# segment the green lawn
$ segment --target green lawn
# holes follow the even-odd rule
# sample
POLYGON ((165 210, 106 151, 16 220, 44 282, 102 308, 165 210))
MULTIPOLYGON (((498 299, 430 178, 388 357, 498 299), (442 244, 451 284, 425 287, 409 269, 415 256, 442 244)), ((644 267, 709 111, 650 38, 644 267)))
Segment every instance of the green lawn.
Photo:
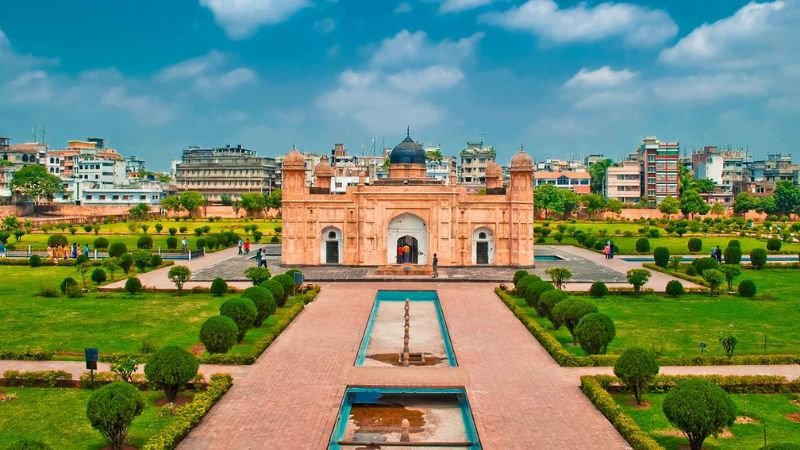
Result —
MULTIPOLYGON (((744 255, 748 255, 753 248, 766 248, 766 240, 749 237, 727 236, 686 236, 682 237, 672 236, 665 236, 657 238, 647 238, 650 243, 650 255, 656 247, 667 247, 672 255, 680 255, 691 254, 688 249, 687 242, 690 237, 699 237, 703 242, 701 251, 695 254, 708 255, 712 249, 718 245, 724 250, 727 246, 729 241, 735 239, 740 241, 742 250, 744 255)), ((619 254, 636 254, 635 245, 640 236, 629 237, 611 236, 603 239, 611 239, 619 248, 619 254)), ((800 244, 784 242, 781 248, 782 253, 792 252, 800 254, 800 244)), ((560 244, 578 245, 576 240, 566 236, 560 244)), ((552 238, 553 232, 546 240, 545 244, 559 244, 552 238)))
MULTIPOLYGON (((739 339, 735 354, 763 354, 765 334, 767 338, 767 354, 800 354, 800 327, 796 326, 800 306, 800 287, 796 280, 800 272, 795 269, 776 269, 758 271, 746 270, 738 280, 752 279, 760 292, 754 299, 723 295, 716 297, 698 294, 687 295, 674 299, 658 294, 643 295, 639 297, 613 295, 597 300, 587 296, 580 297, 596 304, 599 311, 613 318, 616 328, 616 337, 607 350, 609 354, 618 354, 630 347, 637 346, 656 351, 667 357, 699 355, 699 342, 707 343, 706 355, 725 356, 717 339, 730 332, 739 339)), ((537 316, 535 310, 528 308, 528 313, 553 334, 568 351, 577 355, 586 355, 580 347, 573 345, 571 337, 565 327, 553 332, 549 320, 537 316)), ((524 305, 524 300, 520 299, 518 304, 524 305)))
MULTIPOLYGON (((143 341, 149 340, 157 346, 176 345, 188 350, 199 341, 198 335, 201 324, 208 318, 218 314, 219 306, 234 293, 223 297, 214 297, 209 294, 187 294, 181 297, 170 293, 145 293, 132 296, 125 293, 89 293, 80 299, 62 298, 44 298, 34 295, 44 286, 58 287, 61 280, 68 276, 79 279, 77 272, 72 267, 42 267, 36 268, 9 266, 0 266, 0 278, 3 282, 3 293, 0 297, 0 350, 22 351, 33 347, 64 353, 60 357, 81 356, 85 347, 98 347, 101 353, 120 352, 138 352, 143 341)), ((286 314, 286 308, 280 308, 261 328, 249 330, 244 342, 234 347, 231 353, 246 353, 251 351, 253 342, 268 331, 280 316, 286 314)))
MULTIPOLYGON (((766 424, 768 443, 797 443, 800 439, 800 424, 790 421, 785 415, 792 413, 800 413, 800 406, 796 403, 800 397, 796 394, 733 394, 732 398, 736 404, 738 416, 747 416, 756 420, 752 423, 735 424, 729 429, 733 436, 716 438, 710 436, 704 443, 704 449, 732 450, 761 448, 764 444, 764 428, 766 424)), ((613 397, 627 415, 631 417, 642 429, 650 433, 652 437, 668 450, 682 450, 688 447, 688 441, 683 437, 674 435, 677 431, 664 416, 662 408, 664 394, 647 394, 642 398, 651 404, 650 408, 645 409, 632 407, 630 394, 617 394, 613 397)))
MULTIPOLYGON (((0 388, 5 394, 15 394, 18 398, 0 402, 0 448, 6 448, 20 440, 34 440, 42 442, 54 449, 100 449, 106 446, 107 442, 99 432, 92 428, 86 416, 86 406, 93 391, 85 389, 53 388, 0 388)), ((141 448, 150 437, 159 432, 173 420, 170 415, 162 413, 153 402, 163 396, 163 392, 143 392, 148 404, 142 414, 135 419, 129 433, 128 443, 141 448)))

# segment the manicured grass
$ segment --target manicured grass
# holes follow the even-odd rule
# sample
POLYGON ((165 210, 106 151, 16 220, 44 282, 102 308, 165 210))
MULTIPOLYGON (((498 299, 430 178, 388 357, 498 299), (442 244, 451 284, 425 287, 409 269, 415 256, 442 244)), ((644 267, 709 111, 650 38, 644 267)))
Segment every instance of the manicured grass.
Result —
MULTIPOLYGON (((767 336, 767 354, 800 354, 800 329, 797 325, 797 314, 800 309, 800 287, 796 280, 800 272, 796 269, 774 269, 760 271, 746 270, 736 281, 753 279, 760 293, 753 299, 724 295, 713 297, 701 294, 694 294, 673 298, 658 294, 643 295, 639 297, 614 295, 597 300, 587 296, 580 297, 595 304, 599 311, 613 318, 616 328, 616 337, 608 348, 608 354, 618 354, 630 347, 637 346, 656 351, 663 356, 698 356, 700 341, 707 344, 704 355, 725 356, 718 339, 731 332, 739 339, 735 354, 759 355, 764 353, 764 337, 767 336)), ((534 309, 528 307, 527 312, 553 334, 567 350, 577 355, 586 355, 581 348, 572 344, 572 339, 565 327, 553 331, 549 320, 537 316, 534 309)), ((526 303, 521 298, 518 303, 522 307, 526 303)))
MULTIPOLYGON (((69 276, 81 281, 76 269, 69 267, 42 267, 36 268, 8 266, 0 266, 0 275, 4 288, 0 300, 0 350, 20 351, 35 348, 63 353, 59 357, 81 356, 85 347, 98 347, 101 353, 138 352, 143 341, 149 340, 157 346, 176 345, 189 350, 197 343, 200 326, 208 318, 218 314, 220 305, 236 294, 229 294, 223 297, 214 297, 209 294, 186 294, 182 297, 169 293, 142 293, 132 296, 126 293, 89 293, 81 298, 44 298, 34 295, 44 286, 58 287, 61 280, 69 276)), ((287 311, 281 307, 261 328, 251 329, 243 342, 234 346, 233 353, 246 353, 252 350, 252 344, 271 329, 272 325, 287 311)))
MULTIPOLYGON (((703 449, 733 450, 761 448, 764 444, 764 428, 766 424, 768 443, 797 443, 800 438, 800 424, 790 421, 785 415, 792 413, 800 413, 800 406, 791 402, 800 398, 797 394, 735 394, 730 396, 736 404, 738 417, 745 415, 757 421, 753 423, 734 424, 730 429, 733 437, 706 438, 703 449)), ((651 404, 650 408, 645 409, 633 407, 630 394, 615 394, 614 398, 626 414, 668 450, 682 450, 688 447, 688 441, 683 436, 673 436, 678 430, 671 425, 664 415, 662 409, 664 394, 647 394, 642 398, 651 404)))
MULTIPOLYGON (((106 446, 107 442, 99 432, 92 428, 86 416, 86 406, 93 391, 86 389, 54 388, 9 388, 5 387, 0 389, 7 394, 16 394, 16 399, 0 402, 0 448, 5 448, 20 440, 33 440, 42 442, 54 449, 100 449, 106 446)), ((161 412, 160 408, 154 405, 154 401, 164 396, 162 392, 142 392, 146 399, 146 408, 133 422, 128 438, 128 443, 138 447, 144 446, 147 440, 165 427, 173 420, 172 416, 161 412)))

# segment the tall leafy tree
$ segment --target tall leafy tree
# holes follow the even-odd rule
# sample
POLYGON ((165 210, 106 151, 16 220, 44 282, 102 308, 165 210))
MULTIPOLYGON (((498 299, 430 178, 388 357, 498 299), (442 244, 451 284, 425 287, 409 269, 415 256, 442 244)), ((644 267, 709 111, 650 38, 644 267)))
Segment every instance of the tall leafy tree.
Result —
POLYGON ((696 190, 700 193, 709 193, 713 192, 716 188, 716 184, 713 180, 707 179, 700 179, 698 180, 694 180, 693 187, 696 190))
POLYGON ((749 193, 745 192, 741 192, 735 196, 733 207, 735 213, 745 213, 752 210, 756 209, 758 207, 759 201, 756 197, 749 193))
POLYGON ((558 189, 558 195, 560 196, 563 207, 562 213, 565 217, 569 217, 580 208, 580 197, 576 193, 571 190, 567 189, 558 189))
POLYGON ((52 200, 55 193, 59 193, 64 191, 62 182, 57 176, 50 174, 44 166, 36 165, 28 165, 14 173, 11 185, 12 190, 19 195, 31 199, 37 205, 44 201, 52 200))
POLYGON ((697 191, 692 190, 681 193, 680 204, 680 208, 682 213, 691 217, 695 214, 704 214, 708 213, 710 209, 710 205, 701 197, 697 191))
POLYGON ((775 210, 777 213, 786 214, 797 212, 800 208, 800 187, 799 187, 790 181, 781 181, 776 184, 773 194, 775 205, 775 210))
POLYGON ((668 197, 664 198, 658 208, 661 213, 666 215, 668 220, 672 214, 677 214, 680 209, 680 202, 675 198, 671 196, 666 196, 668 197))
POLYGON ((248 214, 252 214, 265 208, 266 204, 265 198, 263 194, 258 192, 249 192, 241 194, 241 206, 248 214))
POLYGON ((534 207, 544 211, 545 220, 547 218, 548 212, 560 214, 564 212, 564 204, 558 188, 554 185, 550 184, 544 184, 537 187, 534 192, 534 207))
POLYGON ((592 193, 601 194, 603 191, 607 169, 614 163, 611 159, 604 159, 604 160, 594 163, 589 166, 589 172, 591 177, 590 188, 592 193))
POLYGON ((581 197, 581 204, 585 207, 588 214, 593 217, 597 214, 601 212, 606 209, 607 205, 607 200, 600 195, 596 194, 586 194, 581 197))
POLYGON ((280 209, 281 205, 282 197, 282 189, 276 189, 266 196, 266 206, 267 210, 272 209, 280 209))
POLYGON ((192 191, 187 191, 180 194, 180 202, 181 206, 189 212, 190 218, 193 211, 205 203, 205 199, 200 192, 192 191))

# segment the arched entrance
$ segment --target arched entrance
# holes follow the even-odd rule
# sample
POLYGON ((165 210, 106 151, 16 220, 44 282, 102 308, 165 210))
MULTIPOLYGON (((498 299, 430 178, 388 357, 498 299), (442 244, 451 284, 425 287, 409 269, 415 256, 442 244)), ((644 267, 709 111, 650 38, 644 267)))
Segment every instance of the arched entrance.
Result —
POLYGON ((425 222, 418 216, 408 213, 403 213, 391 220, 388 226, 387 247, 387 263, 392 264, 398 264, 398 246, 406 243, 411 247, 409 259, 415 264, 425 265, 427 262, 428 234, 425 222))
POLYGON ((417 239, 409 235, 398 238, 396 246, 398 255, 397 263, 405 263, 418 264, 419 258, 419 244, 417 239), (408 252, 405 251, 408 246, 408 252), (402 252, 399 250, 402 249, 402 252))
POLYGON ((478 228, 473 233, 472 263, 476 265, 489 265, 494 264, 494 243, 493 234, 489 228, 478 228))
POLYGON ((327 227, 322 230, 320 256, 321 254, 320 263, 323 264, 341 264, 342 252, 342 234, 341 230, 335 227, 327 227))

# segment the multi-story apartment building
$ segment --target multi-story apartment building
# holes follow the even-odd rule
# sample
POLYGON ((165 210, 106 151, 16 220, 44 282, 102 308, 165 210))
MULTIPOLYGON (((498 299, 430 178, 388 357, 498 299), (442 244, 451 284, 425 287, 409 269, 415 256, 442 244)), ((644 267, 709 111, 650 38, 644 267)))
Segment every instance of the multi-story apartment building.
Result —
POLYGON ((535 162, 535 171, 548 171, 552 172, 561 171, 575 171, 577 172, 586 171, 586 166, 580 161, 572 160, 550 159, 547 159, 535 162))
POLYGON ((641 165, 639 161, 629 159, 618 164, 607 168, 605 177, 603 193, 606 198, 618 200, 623 203, 632 204, 639 203, 641 196, 641 165))
POLYGON ((785 153, 777 153, 775 154, 768 154, 766 160, 758 160, 746 165, 743 171, 743 191, 759 195, 771 195, 774 190, 776 184, 781 181, 790 181, 795 182, 800 167, 792 163, 792 159, 791 154, 785 153))
POLYGON ((483 142, 468 142, 466 147, 460 153, 461 162, 460 173, 460 182, 463 184, 469 184, 478 185, 485 184, 485 173, 488 162, 496 160, 496 152, 493 146, 484 144, 483 142))
POLYGON ((588 167, 595 163, 603 161, 608 158, 606 158, 603 154, 590 154, 584 158, 584 167, 588 167))
POLYGON ((195 191, 202 193, 210 203, 220 203, 223 195, 238 199, 243 193, 254 192, 271 193, 276 187, 276 167, 274 158, 260 157, 255 151, 244 148, 240 145, 233 147, 229 146, 206 149, 193 146, 183 150, 182 159, 176 166, 174 183, 170 188, 174 192, 195 191))
POLYGON ((42 164, 45 158, 47 146, 41 143, 33 143, 11 144, 9 138, 4 137, 0 137, 0 202, 7 202, 11 200, 13 196, 11 184, 15 173, 22 168, 29 165, 42 164))
POLYGON ((534 186, 537 187, 544 184, 552 184, 559 188, 569 189, 580 195, 591 193, 591 175, 585 171, 577 171, 559 170, 557 171, 536 171, 533 175, 534 186))
POLYGON ((638 151, 638 157, 641 167, 641 197, 654 204, 659 204, 666 196, 679 197, 679 159, 680 147, 678 142, 663 142, 652 136, 648 136, 643 139, 638 151))
POLYGON ((736 194, 741 191, 744 179, 743 174, 746 166, 749 162, 750 158, 746 150, 740 150, 720 149, 715 146, 705 146, 703 149, 692 154, 692 167, 695 178, 700 179, 708 179, 714 181, 717 185, 721 193, 727 193, 736 194))

